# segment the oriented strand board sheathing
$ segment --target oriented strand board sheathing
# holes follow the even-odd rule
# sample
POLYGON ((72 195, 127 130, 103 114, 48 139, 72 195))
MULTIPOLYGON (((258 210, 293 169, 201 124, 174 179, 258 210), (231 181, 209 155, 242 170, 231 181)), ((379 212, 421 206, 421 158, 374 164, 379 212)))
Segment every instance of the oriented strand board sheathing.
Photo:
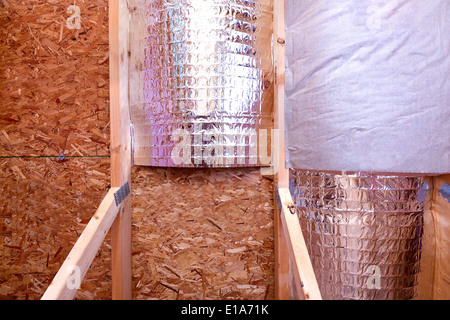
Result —
POLYGON ((81 29, 70 29, 66 26, 67 20, 71 15, 66 10, 74 1, 25 1, 2 0, 0 7, 0 81, 2 89, 0 93, 1 108, 0 121, 0 155, 59 155, 62 151, 67 155, 91 155, 108 154, 109 140, 109 110, 108 106, 109 94, 108 81, 109 75, 108 52, 108 4, 106 0, 88 1, 75 1, 81 11, 81 29))
MULTIPOLYGON (((47 159, 38 160, 4 159, 0 161, 1 168, 0 173, 0 224, 1 228, 0 245, 0 299, 39 299, 45 290, 89 220, 106 192, 109 175, 109 161, 104 159, 72 159, 62 163, 47 159), (88 173, 96 169, 97 174, 88 173)), ((92 274, 101 267, 102 275, 95 279, 88 273, 87 281, 83 282, 82 288, 89 288, 88 292, 80 291, 80 297, 109 297, 110 288, 98 288, 101 292, 90 289, 90 282, 94 282, 91 286, 98 287, 109 275, 109 249, 106 242, 99 253, 99 258, 94 260, 92 274)))
MULTIPOLYGON (((138 299, 273 298, 273 253, 271 181, 261 177, 258 170, 206 171, 179 171, 135 168, 133 186, 133 271, 134 297, 138 299)), ((29 1, 0 0, 0 156, 41 155, 58 155, 62 152, 69 156, 109 155, 108 0, 86 1, 43 0, 29 1), (74 4, 80 6, 82 22, 80 31, 66 28, 67 7, 74 4)), ((39 299, 42 295, 103 198, 109 186, 109 158, 68 158, 61 163, 54 158, 2 159, 0 164, 0 299, 39 299)), ((108 235, 77 293, 76 299, 111 299, 110 239, 108 235)))
POLYGON ((258 169, 159 169, 138 167, 133 172, 133 258, 134 298, 140 299, 274 299, 273 203, 272 194, 272 181, 261 176, 258 169))
MULTIPOLYGON (((30 1, 0 0, 0 156, 54 156, 63 153, 67 156, 86 156, 109 155, 109 94, 108 1, 38 0, 30 1), (81 29, 69 29, 66 25, 68 16, 67 8, 75 3, 81 10, 81 29)), ((68 158, 61 162, 53 158, 0 158, 0 299, 39 299, 45 290, 106 193, 110 179, 108 158, 68 158)), ((78 299, 99 298, 110 298, 110 256, 107 239, 87 275, 77 296, 78 299)))

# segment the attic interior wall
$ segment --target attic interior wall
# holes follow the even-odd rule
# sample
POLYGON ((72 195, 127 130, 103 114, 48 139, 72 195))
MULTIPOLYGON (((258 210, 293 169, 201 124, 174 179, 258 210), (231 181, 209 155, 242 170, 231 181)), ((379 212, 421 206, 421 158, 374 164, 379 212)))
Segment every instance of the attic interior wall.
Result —
POLYGON ((133 271, 136 299, 274 299, 273 209, 272 190, 272 181, 262 177, 258 169, 159 169, 144 167, 135 167, 133 174, 133 271))
MULTIPOLYGON (((39 299, 49 284, 109 188, 109 88, 108 1, 38 0, 30 1, 0 0, 0 157, 0 299, 39 299), (67 8, 74 4, 81 8, 81 29, 68 29, 67 24, 67 8), (59 156, 62 152, 67 157, 59 162, 55 157, 24 158, 19 156, 59 156)), ((180 171, 134 167, 133 172, 133 273, 134 299, 205 299, 273 298, 273 218, 272 182, 254 169, 180 171)), ((108 235, 76 295, 77 299, 111 299, 110 244, 108 235)))
MULTIPOLYGON (((67 156, 80 156, 59 161, 55 158, 0 158, 0 208, 1 212, 0 269, 0 299, 39 299, 47 287, 104 196, 109 186, 109 157, 109 149, 109 126, 108 1, 101 0, 93 2, 77 1, 82 13, 82 29, 69 30, 66 26, 68 14, 65 9, 74 1, 31 1, 1 0, 0 5, 0 73, 0 155, 12 157, 19 156, 57 156, 63 153, 67 156)), ((107 242, 102 247, 82 287, 79 297, 87 297, 91 294, 100 298, 108 298, 110 294, 109 248, 107 242)))
MULTIPOLYGON (((0 299, 39 299, 92 215, 109 187, 109 158, 88 156, 109 156, 109 142, 108 0, 74 1, 81 9, 82 22, 80 31, 66 28, 68 6, 75 3, 71 0, 36 0, 32 1, 0 0, 0 278, 0 299), (59 155, 76 156, 59 162, 54 158, 13 158, 17 156, 59 155)), ((182 171, 148 168, 133 168, 133 283, 135 287, 135 298, 273 298, 273 282, 272 183, 253 169, 182 171)), ((433 204, 427 213, 425 232, 428 267, 424 270, 427 288, 421 297, 449 299, 450 291, 448 255, 449 251, 449 204, 437 191, 450 179, 449 175, 434 178, 433 204)), ((111 286, 109 238, 107 238, 92 265, 77 295, 77 299, 110 299, 111 286)))

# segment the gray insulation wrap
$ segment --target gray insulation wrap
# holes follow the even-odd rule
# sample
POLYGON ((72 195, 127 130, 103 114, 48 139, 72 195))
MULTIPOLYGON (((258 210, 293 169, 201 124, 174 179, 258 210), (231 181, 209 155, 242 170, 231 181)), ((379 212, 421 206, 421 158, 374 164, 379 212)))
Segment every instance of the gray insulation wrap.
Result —
POLYGON ((291 190, 305 240, 323 299, 353 299, 400 300, 413 299, 417 293, 417 281, 421 257, 424 205, 428 193, 422 177, 412 177, 383 176, 370 174, 336 175, 290 170, 291 190))
POLYGON ((288 168, 328 171, 353 171, 427 173, 446 173, 450 171, 450 0, 392 0, 388 1, 368 0, 286 0, 286 53, 287 65, 285 83, 286 107, 286 154, 288 168))
POLYGON ((133 155, 135 165, 182 167, 202 166, 216 167, 253 166, 260 165, 257 148, 259 129, 270 129, 273 91, 273 72, 271 51, 272 31, 271 0, 252 1, 236 0, 185 0, 181 1, 141 0, 131 0, 132 7, 140 9, 132 11, 130 42, 130 111, 133 130, 133 155))

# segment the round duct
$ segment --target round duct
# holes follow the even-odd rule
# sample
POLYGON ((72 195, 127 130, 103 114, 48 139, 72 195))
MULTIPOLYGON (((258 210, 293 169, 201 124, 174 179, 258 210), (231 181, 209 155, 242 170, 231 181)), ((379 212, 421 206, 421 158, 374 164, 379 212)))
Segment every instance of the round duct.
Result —
POLYGON ((338 175, 290 170, 291 190, 306 243, 323 299, 386 299, 401 300, 414 298, 420 263, 424 205, 426 194, 424 178, 411 176, 387 176, 361 173, 349 175, 343 174, 338 175))
POLYGON ((141 11, 137 10, 132 15, 131 53, 130 108, 132 127, 134 163, 138 165, 184 167, 201 166, 214 167, 259 166, 258 151, 258 133, 261 128, 271 128, 271 117, 273 82, 272 58, 271 54, 272 26, 271 0, 254 1, 234 0, 204 0, 164 1, 145 1, 137 7, 146 9, 141 11))

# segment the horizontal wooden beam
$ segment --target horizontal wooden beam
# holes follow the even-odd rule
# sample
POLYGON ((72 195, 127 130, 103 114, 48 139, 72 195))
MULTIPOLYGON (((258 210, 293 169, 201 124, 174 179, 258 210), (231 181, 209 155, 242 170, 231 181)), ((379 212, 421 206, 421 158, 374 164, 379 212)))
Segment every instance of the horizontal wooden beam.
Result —
POLYGON ((297 215, 293 210, 293 203, 289 188, 279 188, 278 192, 281 208, 280 214, 289 254, 291 270, 295 286, 295 290, 299 297, 308 300, 322 300, 321 294, 318 285, 309 255, 300 225, 297 215))
POLYGON ((73 299, 81 283, 107 234, 119 211, 120 207, 116 206, 114 194, 120 188, 111 188, 102 201, 96 212, 87 225, 48 288, 44 294, 41 300, 69 300, 73 299))

